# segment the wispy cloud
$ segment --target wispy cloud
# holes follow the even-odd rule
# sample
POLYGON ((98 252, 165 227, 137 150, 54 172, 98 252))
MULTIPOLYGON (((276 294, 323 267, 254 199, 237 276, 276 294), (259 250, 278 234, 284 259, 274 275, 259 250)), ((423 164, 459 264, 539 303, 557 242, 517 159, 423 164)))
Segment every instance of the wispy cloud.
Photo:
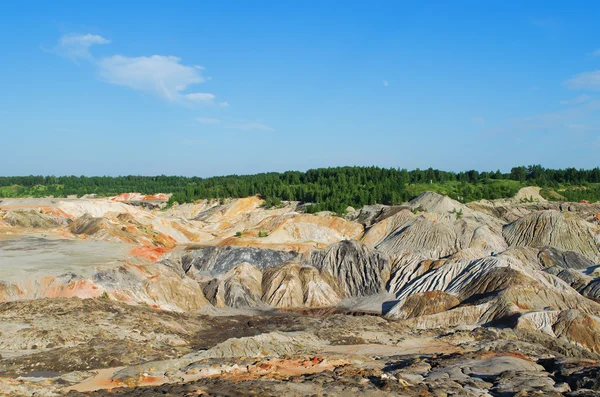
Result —
POLYGON ((219 105, 221 107, 228 107, 231 105, 228 102, 224 101, 222 102, 220 102, 219 105))
POLYGON ((225 127, 231 129, 236 129, 244 131, 256 130, 267 131, 273 131, 275 130, 271 127, 263 123, 257 122, 243 122, 239 123, 231 123, 226 125, 225 127))
POLYGON ((579 96, 578 97, 567 100, 560 101, 561 104, 565 105, 574 104, 578 104, 586 102, 592 99, 591 96, 590 96, 586 94, 583 94, 579 96))
POLYGON ((167 56, 155 55, 147 57, 130 57, 115 55, 110 57, 101 59, 98 63, 100 74, 105 81, 112 84, 128 87, 140 91, 150 93, 172 102, 194 102, 211 100, 215 98, 214 94, 200 93, 183 93, 189 86, 205 82, 205 79, 200 72, 204 69, 198 66, 190 66, 182 64, 180 58, 173 56, 167 56))
POLYGON ((94 45, 110 44, 110 41, 101 36, 92 34, 68 34, 62 36, 57 44, 52 51, 53 52, 59 55, 74 61, 82 59, 90 60, 93 58, 89 51, 89 48, 94 45))
POLYGON ((473 117, 471 121, 472 121, 473 124, 481 125, 485 124, 485 120, 484 118, 479 116, 480 117, 473 117))
POLYGON ((593 56, 595 56, 600 57, 600 49, 597 49, 590 54, 593 56))
POLYGON ((189 94, 186 94, 185 97, 190 100, 193 101, 208 101, 213 100, 217 97, 213 94, 207 93, 193 93, 189 94))
POLYGON ((383 86, 386 87, 390 86, 389 85, 388 81, 386 80, 383 81, 383 86))
POLYGON ((595 90, 600 90, 600 70, 596 71, 588 72, 581 73, 563 83, 568 88, 572 89, 595 90))
POLYGON ((198 118, 197 121, 203 124, 219 124, 221 121, 218 119, 214 118, 210 118, 200 117, 202 118, 198 118))

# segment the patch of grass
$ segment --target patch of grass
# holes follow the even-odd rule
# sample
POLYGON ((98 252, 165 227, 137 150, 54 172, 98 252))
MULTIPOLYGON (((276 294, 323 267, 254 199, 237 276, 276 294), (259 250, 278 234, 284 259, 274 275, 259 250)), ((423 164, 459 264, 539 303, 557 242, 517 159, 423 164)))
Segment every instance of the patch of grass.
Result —
POLYGON ((416 214, 424 212, 426 212, 426 209, 421 205, 420 205, 417 207, 412 209, 411 212, 416 215, 416 214))
POLYGON ((463 215, 463 211, 461 207, 460 210, 458 210, 455 208, 450 212, 453 214, 455 214, 457 219, 461 219, 463 215))

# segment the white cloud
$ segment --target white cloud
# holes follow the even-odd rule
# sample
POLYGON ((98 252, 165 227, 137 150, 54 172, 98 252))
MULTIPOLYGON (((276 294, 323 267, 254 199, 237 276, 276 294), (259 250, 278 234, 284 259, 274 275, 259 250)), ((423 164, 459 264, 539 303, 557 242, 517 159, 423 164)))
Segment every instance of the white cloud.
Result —
POLYGON ((560 103, 564 105, 571 104, 579 104, 590 100, 591 98, 590 96, 586 94, 582 94, 582 95, 572 99, 560 101, 560 103))
MULTIPOLYGON (((193 85, 205 82, 207 80, 202 73, 203 67, 182 64, 180 57, 159 55, 132 57, 117 55, 101 58, 93 57, 89 50, 91 46, 111 43, 102 36, 91 34, 68 34, 61 37, 58 44, 50 51, 54 53, 72 60, 86 59, 95 64, 102 79, 111 84, 128 87, 140 91, 152 94, 172 102, 190 105, 200 103, 212 103, 216 98, 215 94, 202 92, 185 92, 193 85)), ((225 107, 230 106, 227 102, 220 102, 218 106, 225 107)))
POLYGON ((600 49, 598 49, 594 51, 590 54, 593 56, 599 56, 600 58, 600 49))
POLYGON ((472 119, 472 123, 480 125, 485 124, 485 119, 482 117, 473 117, 472 119))
POLYGON ((275 130, 271 127, 265 124, 257 122, 243 122, 241 123, 236 123, 228 124, 225 128, 236 129, 245 131, 256 130, 269 131, 273 131, 275 130))
POLYGON ((200 123, 205 124, 219 124, 221 121, 219 119, 213 118, 206 118, 202 117, 197 119, 200 123))
POLYGON ((52 51, 57 54, 72 60, 75 61, 79 59, 91 59, 92 57, 89 51, 89 48, 94 45, 108 44, 110 41, 98 35, 88 34, 68 34, 62 36, 57 45, 52 51))
POLYGON ((206 101, 213 100, 217 97, 213 94, 207 93, 192 93, 184 95, 186 98, 193 101, 206 101))
POLYGON ((383 83, 384 87, 388 87, 389 84, 387 80, 384 80, 383 83))
POLYGON ((600 70, 596 71, 586 72, 579 74, 568 80, 564 84, 565 86, 571 89, 600 90, 600 70))
POLYGON ((202 68, 197 66, 188 66, 180 63, 180 58, 173 56, 167 56, 155 55, 147 57, 130 57, 116 55, 102 59, 98 62, 101 76, 109 83, 128 87, 137 90, 153 94, 172 102, 179 101, 193 101, 215 99, 213 94, 196 93, 186 94, 182 93, 191 85, 202 83, 205 79, 201 73, 202 68))

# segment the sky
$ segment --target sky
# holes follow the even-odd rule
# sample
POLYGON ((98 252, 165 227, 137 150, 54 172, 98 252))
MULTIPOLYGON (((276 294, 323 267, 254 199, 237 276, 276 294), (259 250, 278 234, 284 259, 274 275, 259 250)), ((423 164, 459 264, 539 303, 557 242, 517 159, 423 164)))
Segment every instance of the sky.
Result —
POLYGON ((3 2, 0 19, 0 175, 181 175, 202 177, 351 165, 451 170, 510 170, 512 166, 537 164, 552 168, 600 166, 600 4, 596 1, 227 1, 89 1, 33 1, 3 2))

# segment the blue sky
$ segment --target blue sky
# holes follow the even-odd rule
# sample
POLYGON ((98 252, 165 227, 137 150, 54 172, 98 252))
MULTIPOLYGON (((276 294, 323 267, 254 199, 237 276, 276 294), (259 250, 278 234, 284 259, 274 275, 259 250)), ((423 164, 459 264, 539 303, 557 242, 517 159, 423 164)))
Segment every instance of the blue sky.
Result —
POLYGON ((344 1, 241 1, 139 2, 23 1, 3 4, 0 14, 1 51, 0 86, 1 175, 55 174, 84 175, 169 174, 205 176, 305 169, 341 165, 378 165, 383 167, 506 170, 516 165, 539 163, 547 167, 595 167, 600 165, 600 8, 599 2, 507 1, 410 2, 344 1))

